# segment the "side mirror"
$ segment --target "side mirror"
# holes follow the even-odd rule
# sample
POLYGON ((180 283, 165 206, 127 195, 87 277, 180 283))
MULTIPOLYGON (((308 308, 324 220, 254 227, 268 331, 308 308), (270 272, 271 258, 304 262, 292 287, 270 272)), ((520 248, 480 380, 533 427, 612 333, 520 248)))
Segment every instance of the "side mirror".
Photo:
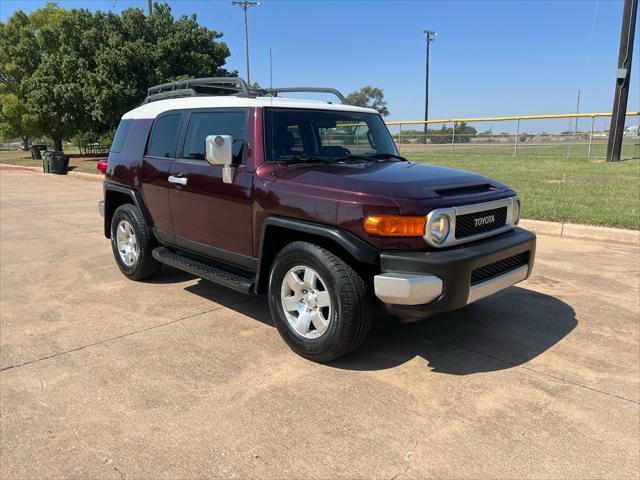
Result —
POLYGON ((205 156, 207 161, 212 165, 223 165, 223 182, 229 184, 233 183, 236 167, 232 165, 233 156, 232 155, 232 151, 233 139, 231 135, 210 135, 206 137, 205 144, 205 156))
POLYGON ((210 135, 206 137, 205 143, 206 159, 211 165, 222 165, 224 166, 231 165, 232 161, 232 150, 233 140, 231 135, 210 135))

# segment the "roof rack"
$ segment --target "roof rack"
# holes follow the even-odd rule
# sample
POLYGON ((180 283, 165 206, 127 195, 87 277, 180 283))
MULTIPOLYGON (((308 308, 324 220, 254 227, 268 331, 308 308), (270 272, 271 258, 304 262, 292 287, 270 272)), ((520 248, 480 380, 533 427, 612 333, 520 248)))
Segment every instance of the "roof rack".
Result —
POLYGON ((348 104, 348 102, 341 92, 335 88, 313 87, 284 87, 280 88, 276 88, 268 89, 266 91, 276 97, 278 93, 295 92, 304 92, 325 93, 329 93, 335 95, 339 99, 342 104, 348 104))
POLYGON ((341 92, 334 88, 312 87, 291 87, 256 89, 251 89, 241 77, 208 77, 176 81, 154 86, 149 88, 144 103, 148 103, 159 100, 173 98, 199 96, 219 96, 230 95, 253 98, 260 96, 278 96, 279 93, 298 92, 328 93, 336 96, 342 104, 349 104, 341 92))
POLYGON ((210 77, 206 78, 201 78, 177 81, 154 86, 148 89, 147 96, 144 103, 171 98, 205 95, 212 96, 233 95, 247 97, 251 97, 255 96, 242 78, 236 77, 210 77))

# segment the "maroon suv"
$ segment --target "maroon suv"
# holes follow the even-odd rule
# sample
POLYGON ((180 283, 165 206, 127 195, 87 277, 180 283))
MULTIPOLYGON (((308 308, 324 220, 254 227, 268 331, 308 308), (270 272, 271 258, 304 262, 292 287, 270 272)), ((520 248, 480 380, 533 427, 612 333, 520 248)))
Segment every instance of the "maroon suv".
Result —
POLYGON ((154 276, 163 263, 244 293, 267 294, 272 317, 285 342, 300 355, 318 361, 330 361, 348 353, 360 344, 370 328, 373 299, 403 320, 418 320, 430 314, 459 308, 526 279, 532 271, 536 240, 534 234, 517 227, 521 207, 516 192, 503 184, 469 172, 410 162, 400 156, 383 120, 375 110, 347 105, 340 93, 332 89, 290 88, 255 91, 238 78, 210 78, 169 83, 151 88, 144 104, 122 116, 108 159, 101 212, 104 217, 104 235, 111 240, 116 263, 126 276, 136 281, 154 276), (330 92, 338 96, 340 103, 281 98, 280 93, 300 90, 330 92))

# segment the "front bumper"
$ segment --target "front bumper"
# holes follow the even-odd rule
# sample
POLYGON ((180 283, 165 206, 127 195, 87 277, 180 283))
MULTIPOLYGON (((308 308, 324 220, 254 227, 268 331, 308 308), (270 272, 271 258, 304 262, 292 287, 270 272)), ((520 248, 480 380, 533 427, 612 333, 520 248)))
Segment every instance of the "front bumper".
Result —
POLYGON ((534 234, 521 228, 516 228, 510 231, 488 239, 440 251, 420 252, 384 252, 380 254, 381 274, 374 276, 375 295, 382 301, 390 312, 406 320, 417 320, 425 317, 432 313, 454 310, 504 289, 527 278, 531 273, 535 257, 536 239, 534 234), (476 282, 472 282, 472 273, 477 269, 528 252, 528 256, 523 264, 517 265, 476 282))

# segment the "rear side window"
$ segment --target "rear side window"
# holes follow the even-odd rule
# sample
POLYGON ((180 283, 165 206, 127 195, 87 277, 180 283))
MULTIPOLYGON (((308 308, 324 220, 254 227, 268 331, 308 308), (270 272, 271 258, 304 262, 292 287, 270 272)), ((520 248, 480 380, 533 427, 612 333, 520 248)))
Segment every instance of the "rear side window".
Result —
POLYGON ((182 158, 198 160, 205 160, 205 141, 207 136, 212 135, 231 135, 233 140, 232 152, 234 164, 242 163, 244 147, 246 140, 246 130, 247 126, 246 113, 243 111, 225 112, 195 112, 191 114, 185 138, 182 158))
POLYGON ((126 120, 121 120, 114 136, 110 151, 116 153, 122 153, 126 139, 131 127, 133 123, 133 119, 124 119, 126 120))
POLYGON ((146 155, 151 156, 169 158, 174 158, 177 138, 179 133, 178 129, 180 124, 181 114, 171 114, 160 117, 156 120, 148 143, 146 155))

